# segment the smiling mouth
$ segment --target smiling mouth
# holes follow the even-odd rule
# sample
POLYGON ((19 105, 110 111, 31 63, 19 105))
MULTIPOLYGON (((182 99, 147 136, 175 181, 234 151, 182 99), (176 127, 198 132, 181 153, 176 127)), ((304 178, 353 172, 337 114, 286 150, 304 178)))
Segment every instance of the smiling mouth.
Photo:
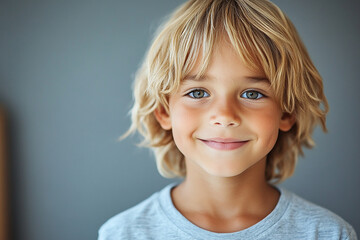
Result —
POLYGON ((214 149, 219 150, 232 150, 237 149, 241 147, 249 141, 241 141, 234 139, 226 139, 215 138, 211 139, 198 139, 208 146, 214 149))

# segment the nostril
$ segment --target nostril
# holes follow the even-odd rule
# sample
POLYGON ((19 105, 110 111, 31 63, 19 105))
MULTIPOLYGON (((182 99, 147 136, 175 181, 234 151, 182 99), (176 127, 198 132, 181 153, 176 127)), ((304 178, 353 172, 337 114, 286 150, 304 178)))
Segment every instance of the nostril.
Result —
POLYGON ((223 127, 235 127, 239 125, 240 123, 240 119, 238 119, 234 116, 230 116, 219 115, 215 116, 212 116, 209 123, 214 126, 223 127))
POLYGON ((238 124, 234 122, 227 122, 229 123, 225 122, 221 122, 217 121, 218 122, 213 122, 213 124, 219 126, 230 127, 237 126, 238 124))
POLYGON ((236 123, 232 122, 231 122, 226 125, 232 127, 238 125, 236 123))

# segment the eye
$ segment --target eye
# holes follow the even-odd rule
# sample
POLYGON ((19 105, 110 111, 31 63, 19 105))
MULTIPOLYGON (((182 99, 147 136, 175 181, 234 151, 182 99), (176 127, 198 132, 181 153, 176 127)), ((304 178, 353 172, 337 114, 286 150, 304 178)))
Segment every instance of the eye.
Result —
POLYGON ((196 89, 194 90, 193 90, 186 95, 191 96, 189 97, 197 99, 202 98, 209 97, 210 95, 205 91, 201 89, 196 89))
POLYGON ((263 97, 264 97, 264 95, 257 91, 253 90, 248 90, 250 91, 245 91, 241 96, 241 97, 249 99, 259 99, 263 97))

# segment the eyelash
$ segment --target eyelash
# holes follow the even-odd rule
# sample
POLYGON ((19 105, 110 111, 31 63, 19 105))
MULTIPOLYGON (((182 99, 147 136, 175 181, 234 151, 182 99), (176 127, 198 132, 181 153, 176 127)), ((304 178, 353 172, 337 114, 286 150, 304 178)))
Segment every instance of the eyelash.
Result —
MULTIPOLYGON (((205 98, 210 96, 211 95, 204 90, 202 89, 194 89, 192 90, 185 95, 188 96, 191 98, 196 99, 200 99, 205 98), (205 93, 203 94, 207 96, 199 97, 195 97, 194 94, 196 92, 200 92, 205 93)), ((240 95, 241 97, 245 94, 251 92, 257 93, 258 95, 258 97, 254 99, 250 98, 243 97, 246 99, 255 100, 256 100, 260 99, 267 96, 265 96, 265 95, 255 90, 248 90, 244 92, 240 95), (259 96, 260 94, 260 98, 259 96)))
POLYGON ((246 99, 256 100, 260 99, 267 96, 265 96, 265 95, 255 90, 248 90, 241 94, 241 96, 242 96, 247 93, 252 92, 257 93, 259 97, 260 94, 260 97, 254 98, 256 99, 248 98, 246 99))
POLYGON ((195 99, 199 99, 203 98, 205 97, 196 97, 194 95, 195 92, 202 92, 206 94, 208 96, 204 96, 207 97, 211 96, 205 91, 206 90, 201 89, 194 89, 192 90, 186 94, 188 96, 195 99))

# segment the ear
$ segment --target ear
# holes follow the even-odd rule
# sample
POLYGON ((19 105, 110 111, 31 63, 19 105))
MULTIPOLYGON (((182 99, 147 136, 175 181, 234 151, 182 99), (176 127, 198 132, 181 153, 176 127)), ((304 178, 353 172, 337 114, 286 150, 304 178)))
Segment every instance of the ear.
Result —
POLYGON ((296 120, 296 118, 294 114, 287 113, 283 113, 283 114, 280 121, 279 129, 284 132, 286 132, 290 130, 294 124, 296 120))
POLYGON ((154 112, 155 117, 158 122, 164 130, 170 130, 172 128, 171 123, 170 115, 165 109, 162 105, 158 107, 154 112))

